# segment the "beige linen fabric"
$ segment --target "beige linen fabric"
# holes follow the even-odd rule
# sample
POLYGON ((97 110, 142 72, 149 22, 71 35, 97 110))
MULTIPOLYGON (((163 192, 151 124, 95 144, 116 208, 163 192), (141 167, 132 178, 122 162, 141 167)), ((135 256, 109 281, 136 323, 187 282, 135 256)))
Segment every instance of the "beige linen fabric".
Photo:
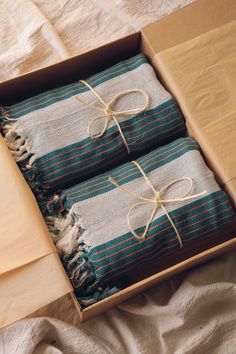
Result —
POLYGON ((111 41, 138 30, 145 25, 191 2, 193 0, 49 0, 0 0, 0 7, 0 82, 64 59, 68 57, 111 41))
MULTIPOLYGON (((140 354, 234 354, 236 346, 236 253, 233 252, 218 259, 154 288, 84 324, 80 325, 70 297, 65 297, 34 314, 37 318, 23 320, 0 331, 0 354, 34 354, 85 353, 140 354), (50 316, 55 318, 47 318, 38 316, 50 316), (63 323, 59 319, 68 323, 63 323)), ((191 0, 36 0, 0 0, 0 7, 0 81, 4 80, 47 65, 71 55, 120 37, 190 2, 191 0)))

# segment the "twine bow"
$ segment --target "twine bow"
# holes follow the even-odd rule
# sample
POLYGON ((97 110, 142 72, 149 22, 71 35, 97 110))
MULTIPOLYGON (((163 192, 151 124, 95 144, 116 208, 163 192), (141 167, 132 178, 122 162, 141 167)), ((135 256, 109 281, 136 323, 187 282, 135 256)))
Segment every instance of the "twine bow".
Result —
POLYGON ((181 202, 199 197, 207 193, 206 191, 196 194, 189 195, 192 190, 193 185, 193 181, 191 177, 187 177, 185 176, 174 180, 167 184, 158 191, 153 185, 150 180, 141 167, 135 160, 131 162, 135 164, 142 174, 145 180, 150 187, 153 192, 153 198, 146 198, 139 195, 134 192, 130 191, 124 187, 119 185, 113 178, 109 177, 109 181, 114 185, 121 190, 134 197, 142 201, 131 206, 128 212, 127 217, 127 223, 131 232, 136 239, 140 241, 145 239, 151 223, 156 213, 158 208, 161 207, 171 224, 175 232, 181 248, 183 247, 181 236, 178 230, 164 204, 170 203, 181 202), (148 204, 153 204, 153 208, 149 219, 147 223, 143 233, 139 235, 135 232, 131 225, 131 214, 134 209, 140 206, 148 204), (180 181, 184 181, 185 180, 190 182, 188 190, 182 195, 176 198, 169 199, 165 199, 162 195, 172 186, 180 181))
POLYGON ((120 125, 117 119, 118 116, 123 116, 130 117, 143 112, 149 107, 150 103, 150 99, 148 95, 145 90, 139 89, 128 89, 115 95, 109 102, 105 102, 95 89, 89 84, 83 80, 79 81, 89 88, 102 104, 102 108, 85 101, 78 96, 76 96, 77 100, 86 105, 102 113, 102 114, 92 119, 88 125, 87 132, 91 139, 96 139, 102 137, 105 133, 111 120, 113 120, 117 126, 119 132, 127 149, 128 153, 131 153, 126 139, 123 133, 120 125), (123 97, 132 93, 140 93, 144 96, 145 100, 145 104, 141 107, 136 108, 128 110, 118 111, 114 109, 115 104, 123 97), (103 127, 98 134, 92 134, 92 127, 96 122, 103 120, 103 127))

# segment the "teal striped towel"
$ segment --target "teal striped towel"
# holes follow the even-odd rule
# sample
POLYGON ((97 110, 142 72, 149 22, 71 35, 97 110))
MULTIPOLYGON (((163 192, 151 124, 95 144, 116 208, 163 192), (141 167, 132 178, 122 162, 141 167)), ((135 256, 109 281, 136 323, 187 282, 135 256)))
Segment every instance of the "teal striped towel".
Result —
MULTIPOLYGON (((100 106, 101 103, 91 90, 82 82, 78 82, 43 93, 11 106, 1 106, 2 132, 9 147, 30 186, 37 195, 43 192, 47 194, 59 188, 64 188, 79 182, 128 160, 128 155, 126 147, 115 122, 111 120, 104 135, 98 139, 91 139, 87 130, 89 124, 99 113, 92 107, 81 103, 76 97, 86 101, 93 105, 100 106)), ((165 144, 177 137, 184 135, 185 127, 183 117, 175 99, 164 89, 157 79, 153 70, 144 56, 140 54, 117 64, 104 71, 89 77, 86 82, 94 88, 105 102, 109 102, 114 96, 126 90, 133 89, 144 89, 150 99, 150 106, 144 112, 131 116, 124 116, 116 117, 126 140, 132 156, 165 144)), ((130 93, 118 100, 114 108, 119 111, 133 109, 144 105, 146 99, 139 93, 130 93)), ((95 134, 100 131, 102 122, 93 125, 93 130, 95 134)))
MULTIPOLYGON (((141 241, 135 238, 131 231, 130 227, 138 234, 142 234, 153 209, 153 205, 147 202, 135 207, 130 215, 130 226, 127 222, 127 214, 132 206, 141 201, 134 195, 139 195, 148 200, 153 197, 153 192, 139 169, 134 163, 130 162, 87 181, 64 190, 60 194, 55 196, 47 206, 40 205, 47 215, 48 225, 63 260, 64 266, 75 289, 76 296, 81 304, 86 306, 107 296, 118 289, 109 286, 126 274, 130 274, 141 267, 148 261, 162 259, 168 255, 177 252, 181 246, 175 230, 163 209, 159 205, 151 221, 145 238, 141 241), (133 195, 127 194, 121 187, 131 191, 133 195), (119 187, 112 184, 110 178, 116 181, 119 187)), ((160 196, 165 200, 179 199, 184 196, 189 188, 189 178, 194 184, 189 198, 164 204, 169 216, 180 234, 183 248, 207 238, 211 238, 219 229, 236 221, 234 212, 228 198, 218 185, 212 173, 205 164, 196 141, 189 137, 179 139, 165 146, 155 150, 136 160, 154 187, 159 191, 165 186, 170 185, 160 196)))

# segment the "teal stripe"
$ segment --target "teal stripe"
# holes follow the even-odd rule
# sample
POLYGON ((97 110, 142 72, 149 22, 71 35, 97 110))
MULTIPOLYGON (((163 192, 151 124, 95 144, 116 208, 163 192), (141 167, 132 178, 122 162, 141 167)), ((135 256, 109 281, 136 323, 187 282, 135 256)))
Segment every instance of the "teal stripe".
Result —
MULTIPOLYGON (((101 172, 101 168, 106 169, 108 169, 108 167, 111 167, 109 160, 105 163, 107 164, 98 162, 97 164, 97 168, 93 168, 93 170, 94 174, 100 172, 101 172)), ((114 153, 112 157, 112 162, 117 164, 121 162, 122 161, 119 154, 115 153, 114 153)), ((147 144, 146 148, 149 149, 152 147, 153 149, 153 142, 151 145, 147 144)), ((67 183, 68 181, 70 182, 72 178, 69 179, 67 176, 67 183)), ((123 148, 123 143, 121 147, 123 148)), ((85 175, 88 177, 88 174, 85 175)), ((123 161, 124 163, 124 158, 123 161)), ((80 177, 82 178, 81 175, 80 177)), ((78 179, 78 176, 77 177, 78 179)))
MULTIPOLYGON (((125 262, 122 263, 119 272, 116 268, 115 271, 112 267, 112 271, 108 274, 106 273, 99 276, 101 277, 103 282, 109 281, 119 277, 123 274, 132 271, 132 269, 137 268, 137 264, 138 262, 138 266, 147 262, 150 264, 150 261, 152 261, 152 259, 156 259, 159 258, 160 260, 165 257, 171 254, 176 250, 176 252, 179 248, 179 244, 173 242, 175 241, 173 240, 168 243, 168 249, 160 247, 157 253, 156 249, 152 246, 150 247, 151 251, 150 252, 141 254, 141 256, 136 259, 136 262, 130 262, 129 264, 125 262)), ((195 235, 191 235, 191 237, 188 241, 192 243, 194 242, 201 241, 202 239, 201 235, 203 237, 206 232, 201 231, 202 235, 199 232, 195 235)), ((221 226, 223 226, 232 222, 232 219, 226 218, 222 218, 221 221, 221 226)), ((210 234, 208 231, 207 235, 209 238, 213 234, 214 236, 214 232, 212 229, 210 234)))
POLYGON ((133 145, 137 145, 137 147, 141 144, 143 139, 146 137, 155 135, 156 140, 165 139, 167 139, 167 136, 166 131, 168 130, 172 132, 177 130, 176 129, 180 128, 183 133, 185 129, 184 124, 182 120, 183 118, 181 113, 180 111, 176 113, 172 113, 170 117, 168 117, 168 119, 165 118, 161 120, 156 121, 154 117, 153 116, 152 121, 149 120, 148 124, 145 126, 143 121, 143 129, 140 124, 140 126, 138 131, 132 132, 131 130, 128 134, 124 129, 124 134, 130 144, 133 142, 133 145), (161 127, 158 129, 159 125, 161 127), (139 136, 137 135, 141 135, 141 137, 139 136), (137 143, 139 140, 139 144, 137 143))
MULTIPOLYGON (((149 259, 150 253, 147 258, 147 253, 148 249, 153 249, 156 254, 156 257, 158 257, 157 248, 161 248, 165 247, 170 244, 175 244, 178 250, 180 246, 175 233, 171 227, 170 223, 166 222, 166 228, 162 227, 162 232, 158 227, 153 230, 149 234, 149 238, 145 240, 142 244, 138 243, 132 247, 126 250, 122 250, 116 254, 110 254, 108 259, 102 260, 96 259, 90 255, 90 259, 93 263, 97 273, 104 277, 109 269, 114 269, 115 275, 119 274, 119 267, 122 266, 131 259, 135 260, 135 264, 140 260, 137 256, 138 254, 145 259, 145 258, 149 259), (99 268, 104 266, 104 268, 99 268), (93 262, 96 260, 96 263, 93 262)), ((207 224, 199 220, 195 228, 196 232, 192 233, 192 229, 189 233, 186 229, 182 229, 183 232, 181 234, 184 245, 202 238, 206 233, 208 238, 212 233, 217 231, 217 229, 225 223, 231 222, 235 221, 235 217, 232 213, 228 213, 221 211, 217 214, 217 218, 213 219, 211 215, 207 215, 209 216, 207 224), (215 220, 218 219, 219 221, 215 220)), ((189 223, 193 222, 196 220, 195 219, 189 219, 189 223)), ((127 247, 128 243, 124 246, 127 247)), ((169 254, 169 251, 165 252, 169 254)), ((102 256, 100 253, 100 259, 102 256)), ((93 252, 93 248, 91 252, 93 252)))
MULTIPOLYGON (((225 199, 223 201, 221 197, 221 201, 222 205, 217 204, 213 202, 210 206, 213 209, 209 210, 208 211, 205 205, 201 206, 204 209, 200 210, 201 215, 197 214, 194 216, 196 221, 197 222, 202 220, 206 216, 205 214, 207 211, 207 218, 208 217, 217 222, 219 221, 218 217, 220 213, 224 213, 229 215, 229 216, 233 217, 233 214, 232 209, 228 202, 227 198, 223 198, 225 199), (205 213, 203 213, 204 210, 205 213)), ((185 230, 185 232, 189 232, 195 229, 193 228, 195 227, 189 226, 189 221, 183 221, 179 220, 178 222, 176 219, 178 218, 175 218, 176 223, 177 222, 180 228, 185 230)), ((192 216, 190 212, 189 211, 188 215, 192 216)), ((208 226, 207 224, 206 227, 208 226)))
MULTIPOLYGON (((189 225, 189 220, 185 221, 187 222, 182 221, 186 218, 191 218, 191 220, 196 220, 202 216, 198 215, 203 211, 204 211, 203 215, 208 215, 210 209, 214 208, 212 213, 217 215, 216 211, 226 210, 224 208, 229 207, 229 203, 228 199, 222 191, 223 190, 219 190, 209 195, 173 211, 169 213, 178 227, 189 225), (223 206, 218 206, 223 202, 223 206)), ((118 250, 122 250, 125 246, 125 242, 135 245, 139 242, 134 238, 130 232, 129 232, 113 240, 103 244, 96 247, 96 252, 102 252, 93 259, 98 259, 103 257, 107 255, 111 255, 118 250), (126 240, 130 237, 130 241, 126 240), (108 247, 112 247, 109 251, 108 247)), ((150 227, 157 227, 160 231, 167 227, 173 228, 168 220, 165 215, 153 221, 150 227), (166 221, 164 225, 160 227, 160 223, 164 221, 166 221)), ((134 231, 139 234, 143 229, 142 227, 134 231)), ((150 233, 148 233, 147 241, 150 236, 150 233)))
MULTIPOLYGON (((90 177, 96 172, 100 172, 103 167, 110 166, 116 159, 117 163, 127 160, 127 152, 120 135, 117 131, 117 126, 112 126, 104 136, 101 141, 92 141, 89 137, 82 141, 52 152, 36 160, 33 165, 38 171, 38 178, 42 186, 46 189, 54 189, 65 184, 65 177, 67 182, 75 183, 82 180, 85 176, 90 177), (109 156, 113 156, 112 161, 109 156)), ((145 149, 150 149, 166 141, 166 136, 170 137, 183 134, 185 127, 181 112, 179 110, 179 117, 176 112, 172 113, 172 107, 169 109, 168 107, 176 104, 176 100, 172 99, 149 111, 154 115, 153 119, 147 118, 148 127, 140 125, 141 116, 131 118, 126 125, 133 125, 133 129, 137 129, 130 144, 131 153, 145 149), (164 109, 165 115, 170 114, 168 119, 162 117, 164 109), (141 135, 141 139, 137 138, 141 135), (136 127, 137 122, 138 128, 136 127)), ((24 175, 29 178, 31 171, 26 171, 24 175)), ((123 129, 125 136, 127 135, 125 129, 123 129)), ((131 141, 128 138, 128 143, 131 141)))
MULTIPOLYGON (((113 172, 114 171, 111 171, 102 175, 101 179, 92 180, 91 184, 99 183, 103 181, 103 185, 99 185, 99 188, 105 188, 100 191, 96 192, 96 188, 92 187, 92 189, 91 195, 87 195, 86 197, 83 197, 84 193, 85 195, 85 191, 80 192, 80 187, 81 188, 84 187, 84 183, 79 186, 78 185, 79 190, 77 192, 76 190, 77 195, 75 195, 74 194, 72 203, 84 200, 105 193, 110 190, 117 188, 113 186, 109 187, 109 184, 107 183, 109 176, 110 176, 119 181, 119 184, 122 185, 127 183, 135 179, 142 177, 141 173, 140 172, 139 173, 137 167, 135 171, 135 165, 134 167, 130 164, 133 168, 130 172, 128 168, 127 175, 122 176, 121 178, 114 177, 113 172), (134 176, 133 174, 131 175, 132 172, 134 172, 134 176)), ((149 173, 154 170, 154 169, 164 165, 166 163, 166 159, 165 161, 162 161, 162 163, 158 163, 158 162, 149 168, 146 169, 147 173, 149 173)), ((184 149, 181 153, 183 154, 181 154, 177 152, 173 156, 173 160, 190 151, 189 147, 188 149, 184 149)), ((66 191, 66 194, 69 199, 71 196, 70 191, 68 191, 68 195, 66 191)), ((191 150, 195 150, 194 146, 191 150)), ((130 165, 126 164, 127 168, 130 165)), ((73 194, 75 193, 75 190, 73 190, 73 194)))
MULTIPOLYGON (((137 245, 125 252, 125 251, 116 255, 112 255, 107 261, 103 261, 95 263, 92 255, 92 251, 90 255, 89 253, 89 258, 93 265, 96 271, 99 280, 105 280, 107 276, 113 273, 117 278, 121 273, 120 268, 124 267, 126 272, 126 266, 128 262, 135 262, 135 265, 139 264, 139 257, 147 258, 147 252, 151 250, 156 253, 156 256, 158 256, 158 250, 162 251, 162 248, 168 245, 174 246, 176 249, 180 249, 179 243, 176 237, 176 234, 173 238, 173 233, 170 229, 162 233, 160 231, 157 239, 155 239, 155 242, 145 242, 145 251, 141 246, 141 244, 137 245), (99 268, 103 266, 106 266, 100 270, 99 268), (112 273, 107 274, 111 269, 112 273)), ((150 236, 154 236, 151 233, 150 236)))
MULTIPOLYGON (((76 150, 76 154, 72 154, 67 161, 63 162, 62 163, 63 159, 58 159, 59 163, 53 166, 52 162, 47 162, 44 166, 40 160, 42 174, 45 173, 45 177, 48 176, 48 180, 61 175, 69 168, 71 172, 75 168, 78 174, 78 166, 81 171, 83 167, 87 167, 87 172, 93 163, 99 161, 103 161, 108 157, 110 161, 110 157, 112 153, 112 151, 106 152, 105 147, 98 143, 95 152, 90 149, 83 149, 83 154, 86 150, 88 152, 82 156, 78 153, 78 149, 76 150)), ((131 153, 137 150, 143 150, 146 146, 146 141, 148 138, 158 140, 163 135, 165 139, 165 130, 170 129, 176 134, 176 132, 179 127, 179 122, 177 119, 172 123, 166 123, 166 127, 159 133, 155 121, 150 125, 149 129, 152 129, 152 133, 141 130, 134 135, 133 140, 136 141, 135 136, 143 133, 140 143, 134 143, 129 145, 131 153)), ((110 151, 111 147, 113 151, 117 150, 117 143, 109 144, 108 142, 108 148, 110 151)), ((116 136, 118 135, 117 140, 124 145, 121 138, 117 133, 117 129, 114 129, 114 133, 116 136)), ((124 156, 127 155, 125 147, 124 150, 124 156)), ((47 178, 44 178, 44 182, 47 182, 47 178)), ((82 141, 79 145, 83 145, 82 141)), ((182 125, 180 128, 182 132, 182 125)), ((128 141, 129 144, 129 138, 128 141)))
POLYGON ((154 119, 158 120, 159 124, 173 120, 174 117, 181 117, 183 118, 178 120, 183 126, 184 122, 183 117, 181 112, 175 99, 173 98, 172 98, 161 104, 156 107, 139 114, 126 121, 120 122, 120 126, 125 133, 126 138, 128 136, 129 138, 129 134, 133 133, 133 130, 139 128, 143 129, 143 126, 150 122, 150 119, 154 120, 154 119), (150 115, 152 115, 151 119, 150 115))
MULTIPOLYGON (((16 119, 20 117, 36 110, 41 109, 50 105, 57 102, 67 99, 75 95, 80 94, 89 90, 86 86, 81 83, 76 83, 68 85, 53 90, 42 93, 33 97, 11 106, 6 106, 2 108, 9 112, 9 116, 16 119), (24 114, 19 112, 24 109, 24 114), (37 99, 37 103, 33 102, 37 99), (58 95, 59 97, 55 97, 58 95)), ((125 73, 129 71, 134 70, 143 64, 147 63, 145 56, 140 54, 125 61, 121 62, 102 72, 94 75, 87 79, 87 82, 94 87, 95 87, 106 81, 108 81, 125 73), (116 71, 120 66, 122 70, 116 71)))
MULTIPOLYGON (((102 144, 97 141, 91 141, 91 138, 89 137, 81 141, 51 152, 44 156, 43 156, 37 160, 38 165, 46 168, 50 166, 59 160, 58 155, 63 156, 63 159, 67 158, 71 156, 71 149, 76 149, 75 152, 77 154, 79 149, 83 149, 83 151, 91 151, 91 149, 96 147, 96 149, 101 150, 105 147, 101 144, 108 145, 111 139, 110 134, 117 132, 117 127, 113 126, 107 130, 107 132, 102 138, 102 144), (50 158, 50 163, 45 162, 50 158), (88 146, 84 146, 88 144, 88 143, 92 143, 88 146)), ((131 129, 141 128, 141 132, 143 126, 148 120, 143 121, 142 115, 137 115, 124 122, 121 123, 122 131, 124 127, 125 137, 126 135, 126 126, 129 125, 133 128, 131 129)), ((172 104, 176 103, 175 99, 171 99, 166 102, 142 114, 145 115, 155 113, 155 117, 153 119, 155 125, 156 124, 154 120, 155 118, 158 119, 162 114, 158 112, 166 108, 172 104)), ((184 122, 181 116, 178 120, 182 126, 184 132, 184 122)), ((171 112, 171 108, 164 111, 167 114, 171 112)), ((138 130, 137 136, 140 132, 138 130)))
MULTIPOLYGON (((138 170, 134 165, 129 162, 110 171, 94 178, 83 183, 72 187, 67 190, 71 193, 75 193, 77 190, 79 194, 81 189, 83 190, 88 189, 88 191, 91 186, 93 189, 95 184, 107 181, 108 177, 111 176, 116 179, 120 182, 126 183, 126 179, 128 182, 129 175, 130 175, 138 171, 138 170)), ((165 164, 166 155, 160 153, 165 149, 159 148, 137 160, 146 170, 151 172, 155 167, 162 166, 161 162, 156 159, 160 157, 163 160, 162 163, 165 164), (153 168, 152 164, 155 164, 153 168), (143 160, 145 163, 144 165, 143 160)), ((198 146, 197 147, 195 141, 187 146, 185 146, 185 139, 189 138, 184 138, 177 140, 177 144, 174 143, 167 145, 174 149, 173 161, 176 157, 176 153, 180 156, 189 151, 193 150, 197 150, 198 146), (183 151, 176 150, 182 148, 183 151)), ((165 153, 169 156, 171 150, 167 149, 165 153)), ((135 179, 142 175, 138 172, 137 176, 133 178, 135 179)))
MULTIPOLYGON (((76 202, 80 202, 110 191, 117 188, 109 182, 107 178, 111 177, 118 181, 120 185, 125 184, 138 178, 142 177, 141 172, 130 162, 122 166, 114 169, 79 185, 67 189, 64 194, 67 199, 67 207, 69 207, 76 202), (99 183, 99 191, 97 191, 95 185, 99 183)), ((199 147, 193 138, 180 138, 175 142, 151 152, 143 157, 137 159, 138 163, 144 168, 146 173, 148 173, 160 167, 193 150, 198 150, 199 147), (170 150, 174 150, 172 156, 170 156, 170 150), (158 160, 161 155, 161 161, 158 160)))
MULTIPOLYGON (((197 201, 197 203, 202 205, 196 216, 188 212, 195 206, 195 202, 190 204, 186 207, 180 208, 170 213, 181 234, 183 242, 189 242, 197 238, 201 239, 201 234, 207 231, 210 234, 221 226, 223 222, 235 221, 235 216, 229 203, 223 192, 219 191, 217 193, 220 197, 217 203, 213 201, 209 204, 207 208, 205 206, 206 199, 210 200, 216 193, 197 201), (186 208, 188 208, 184 215, 182 215, 182 219, 188 218, 188 222, 181 226, 176 221, 174 217, 175 214, 186 208), (208 211, 208 209, 215 205, 214 213, 208 211), (203 208, 206 212, 200 214, 203 208), (222 201, 226 204, 219 205, 222 201)), ((132 238, 123 245, 118 245, 118 248, 113 248, 97 255, 93 256, 94 252, 98 251, 100 247, 95 247, 91 249, 90 256, 91 261, 97 261, 99 263, 94 263, 98 275, 102 276, 106 273, 108 269, 114 269, 115 275, 119 274, 119 267, 124 265, 126 261, 133 257, 136 258, 138 254, 146 253, 146 247, 159 247, 172 242, 179 247, 179 244, 175 232, 165 216, 154 221, 150 227, 154 226, 154 229, 148 233, 147 239, 141 243, 132 238), (105 256, 110 256, 107 259, 99 261, 99 260, 105 256), (160 228, 159 224, 164 220, 167 220, 160 228), (99 271, 99 268, 104 265, 107 266, 99 271), (126 247, 132 245, 128 250, 123 249, 126 247), (116 254, 113 254, 118 250, 117 249, 121 251, 116 254), (130 254, 134 252, 134 257, 130 254), (164 238, 168 235, 167 239, 164 238), (163 239, 165 241, 159 241, 163 239), (108 264, 109 262, 113 265, 108 264)), ((111 241, 102 246, 112 245, 113 241, 111 241)), ((142 231, 142 227, 136 230, 137 234, 142 231)), ((131 233, 121 236, 124 237, 130 237, 131 233)), ((119 237, 116 242, 120 240, 119 237)))

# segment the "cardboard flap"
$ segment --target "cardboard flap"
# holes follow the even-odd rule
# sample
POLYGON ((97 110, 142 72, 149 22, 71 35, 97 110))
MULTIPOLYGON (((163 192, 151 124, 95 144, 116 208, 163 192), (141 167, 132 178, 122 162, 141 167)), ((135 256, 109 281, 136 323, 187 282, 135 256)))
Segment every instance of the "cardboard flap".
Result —
POLYGON ((56 251, 50 236, 46 225, 33 195, 16 164, 7 147, 2 137, 0 135, 0 193, 1 197, 0 210, 0 275, 27 264, 56 251))
POLYGON ((61 297, 73 291, 72 287, 61 265, 58 255, 54 253, 41 258, 28 264, 0 276, 0 328, 12 323, 22 318, 27 316, 61 297))
POLYGON ((236 12, 236 0, 197 0, 192 3, 169 15, 144 27, 141 32, 145 42, 149 43, 149 46, 153 55, 160 52, 177 45, 210 31, 225 24, 234 20, 236 12))
MULTIPOLYGON (((223 26, 201 35, 193 39, 156 54, 153 60, 161 73, 162 77, 170 88, 173 94, 177 99, 185 115, 187 125, 192 134, 199 142, 210 164, 218 177, 220 182, 225 185, 227 190, 227 183, 236 177, 236 82, 236 21, 233 21, 223 26)), ((233 191, 231 186, 231 190, 228 190, 236 205, 236 190, 233 191)))
POLYGON ((192 4, 146 27, 142 31, 144 45, 148 48, 148 52, 153 65, 160 75, 165 84, 178 101, 185 116, 189 133, 197 139, 208 161, 209 165, 215 172, 219 181, 226 188, 236 206, 236 186, 235 182, 236 174, 236 71, 236 2, 232 0, 198 0, 192 4))

